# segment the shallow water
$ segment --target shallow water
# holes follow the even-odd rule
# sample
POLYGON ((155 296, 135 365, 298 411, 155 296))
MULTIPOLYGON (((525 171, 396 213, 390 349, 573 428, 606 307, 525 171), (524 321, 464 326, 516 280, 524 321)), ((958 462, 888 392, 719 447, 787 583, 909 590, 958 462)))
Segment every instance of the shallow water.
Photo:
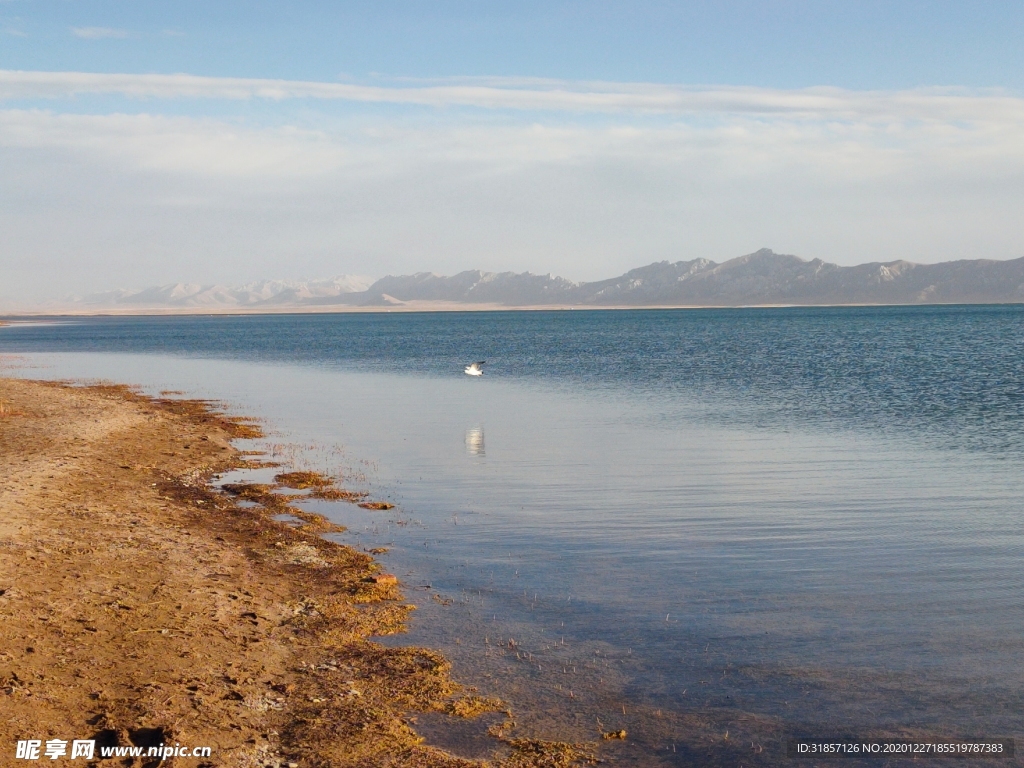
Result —
MULTIPOLYGON (((419 610, 404 641, 439 646, 454 660, 458 677, 513 702, 523 730, 558 738, 593 739, 599 730, 628 729, 627 742, 609 742, 605 754, 621 764, 781 763, 782 741, 793 734, 1022 735, 1024 603, 1021 599, 1024 426, 1024 309, 1013 307, 835 310, 777 310, 112 319, 0 330, 0 351, 21 352, 19 375, 110 379, 226 400, 235 409, 264 417, 275 432, 264 445, 399 505, 391 512, 370 512, 345 503, 304 502, 350 528, 339 538, 362 548, 390 547, 382 561, 401 577, 419 610), (465 360, 488 358, 491 364, 481 380, 461 375, 465 360)), ((427 720, 424 732, 457 748, 481 742, 427 720)))

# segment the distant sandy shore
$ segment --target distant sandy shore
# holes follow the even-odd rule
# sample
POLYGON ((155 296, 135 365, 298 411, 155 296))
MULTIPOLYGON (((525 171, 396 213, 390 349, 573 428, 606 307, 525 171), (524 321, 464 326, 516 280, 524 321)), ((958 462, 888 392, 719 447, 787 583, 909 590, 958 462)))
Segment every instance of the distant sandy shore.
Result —
POLYGON ((213 307, 147 308, 143 307, 123 308, 51 308, 43 310, 0 312, 4 317, 11 318, 113 316, 246 315, 311 314, 418 312, 477 312, 579 310, 683 308, 699 308, 695 307, 666 307, 545 305, 515 306, 485 303, 475 304, 441 301, 411 301, 396 304, 365 306, 331 305, 268 307, 251 308, 241 307, 213 307))
POLYGON ((799 307, 913 306, 924 305, 880 304, 822 304, 685 305, 679 304, 653 305, 539 305, 513 306, 498 304, 472 304, 438 301, 411 301, 399 304, 358 307, 354 306, 299 306, 267 308, 210 308, 194 307, 170 308, 56 309, 0 313, 9 320, 62 317, 137 316, 232 316, 255 315, 417 313, 431 312, 507 312, 637 310, 770 308, 799 307))
MULTIPOLYGON (((395 579, 381 572, 370 556, 321 537, 334 526, 318 516, 299 512, 303 524, 296 528, 273 519, 288 503, 269 486, 238 486, 233 497, 208 485, 211 475, 247 463, 230 441, 254 433, 254 424, 228 418, 195 401, 145 398, 122 386, 87 387, 0 378, 0 703, 0 754, 13 756, 18 740, 95 740, 98 746, 154 746, 162 743, 211 748, 210 759, 171 759, 162 765, 215 766, 477 766, 419 742, 408 713, 435 710, 468 717, 505 706, 474 696, 449 679, 449 663, 437 652, 416 648, 385 648, 368 638, 401 631, 408 612, 395 579)), ((568 745, 505 738, 496 738, 493 766, 575 765, 583 753, 568 745)))

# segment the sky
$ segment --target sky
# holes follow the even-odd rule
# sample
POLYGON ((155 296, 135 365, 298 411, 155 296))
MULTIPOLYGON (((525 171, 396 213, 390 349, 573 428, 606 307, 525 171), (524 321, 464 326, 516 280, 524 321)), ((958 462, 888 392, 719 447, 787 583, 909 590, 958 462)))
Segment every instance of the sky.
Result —
POLYGON ((1024 4, 1017 2, 604 2, 396 2, 130 2, 126 0, 0 0, 0 309, 104 290, 183 282, 239 284, 256 280, 483 270, 550 272, 578 281, 606 278, 654 261, 732 258, 762 248, 843 264, 904 259, 920 262, 1024 256, 1024 4))

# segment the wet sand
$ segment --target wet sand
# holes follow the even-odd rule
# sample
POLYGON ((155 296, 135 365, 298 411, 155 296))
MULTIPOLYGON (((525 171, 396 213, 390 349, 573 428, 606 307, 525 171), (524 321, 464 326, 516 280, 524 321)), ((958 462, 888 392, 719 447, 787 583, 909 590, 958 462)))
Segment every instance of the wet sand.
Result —
MULTIPOLYGON (((450 679, 448 660, 431 649, 380 646, 371 637, 402 632, 409 610, 395 578, 383 573, 370 556, 321 537, 335 527, 321 517, 294 510, 271 488, 241 488, 225 494, 208 484, 213 475, 248 464, 231 440, 258 435, 258 425, 222 415, 203 402, 141 396, 127 387, 68 385, 0 378, 0 703, 0 751, 13 757, 18 739, 95 739, 98 745, 211 747, 210 759, 169 758, 164 766, 481 766, 425 744, 413 729, 416 713, 436 712, 464 718, 505 709, 504 703, 484 699, 450 679), (283 511, 298 512, 299 526, 273 519, 283 511)), ((586 749, 520 738, 510 712, 496 726, 491 766, 569 766, 586 761, 586 749)), ((309 493, 332 493, 332 489, 314 485, 309 493)))

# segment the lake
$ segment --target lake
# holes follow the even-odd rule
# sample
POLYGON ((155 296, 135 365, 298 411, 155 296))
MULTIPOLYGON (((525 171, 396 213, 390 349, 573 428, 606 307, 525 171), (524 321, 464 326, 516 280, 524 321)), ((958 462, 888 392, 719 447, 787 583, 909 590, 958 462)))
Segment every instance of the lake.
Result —
MULTIPOLYGON (((306 502, 350 529, 337 538, 358 548, 388 547, 381 562, 400 577, 416 610, 408 634, 384 641, 440 647, 453 661, 457 678, 511 703, 523 732, 556 739, 593 740, 603 731, 627 729, 627 740, 607 742, 602 755, 622 765, 775 764, 784 761, 785 740, 794 736, 1019 737, 1024 733, 1024 562, 1024 306, 823 308, 83 318, 0 327, 8 374, 40 378, 106 379, 222 400, 231 410, 264 418, 269 434, 258 446, 273 456, 339 475, 343 484, 396 504, 393 510, 375 513, 344 503, 306 502), (487 360, 484 377, 467 377, 461 369, 473 360, 487 360)), ((433 741, 470 756, 492 748, 479 724, 423 715, 420 729, 433 741)))

